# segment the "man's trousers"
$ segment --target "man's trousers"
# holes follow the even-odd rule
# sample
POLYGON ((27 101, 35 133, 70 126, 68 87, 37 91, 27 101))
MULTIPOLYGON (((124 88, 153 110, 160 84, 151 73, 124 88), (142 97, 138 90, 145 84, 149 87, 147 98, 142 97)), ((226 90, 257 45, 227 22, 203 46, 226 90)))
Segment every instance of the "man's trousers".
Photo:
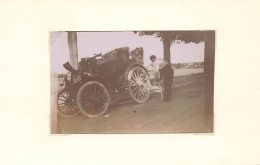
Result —
POLYGON ((159 70, 160 74, 160 78, 163 78, 164 86, 164 92, 163 101, 171 101, 172 89, 173 78, 174 72, 171 66, 169 65, 171 64, 169 64, 164 67, 164 68, 159 70))

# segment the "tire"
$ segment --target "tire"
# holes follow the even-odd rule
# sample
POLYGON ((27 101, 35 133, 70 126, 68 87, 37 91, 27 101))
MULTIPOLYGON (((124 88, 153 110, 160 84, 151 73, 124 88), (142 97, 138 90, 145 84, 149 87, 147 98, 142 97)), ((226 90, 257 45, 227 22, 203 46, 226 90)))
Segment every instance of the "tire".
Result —
POLYGON ((150 88, 151 86, 149 76, 145 69, 143 67, 136 65, 137 66, 133 66, 129 71, 127 76, 128 84, 128 90, 131 97, 136 103, 142 103, 146 102, 149 98, 150 94, 150 88))
POLYGON ((110 102, 110 98, 109 93, 105 86, 101 83, 97 81, 89 81, 82 85, 79 90, 77 96, 77 104, 78 106, 80 111, 85 115, 89 117, 97 117, 103 115, 107 110, 110 102))
POLYGON ((76 115, 80 112, 77 106, 75 98, 76 98, 76 93, 72 91, 67 89, 68 88, 64 88, 59 91, 57 97, 57 106, 58 114, 64 117, 72 117, 76 115))

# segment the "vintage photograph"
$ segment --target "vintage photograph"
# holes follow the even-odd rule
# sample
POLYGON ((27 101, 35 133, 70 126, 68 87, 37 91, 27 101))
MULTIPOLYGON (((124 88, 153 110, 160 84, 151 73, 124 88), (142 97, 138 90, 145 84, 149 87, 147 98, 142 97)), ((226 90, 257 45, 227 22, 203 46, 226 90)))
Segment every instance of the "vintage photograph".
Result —
POLYGON ((128 133, 146 134, 191 133, 214 133, 214 78, 215 44, 215 30, 166 31, 161 31, 53 31, 49 32, 50 42, 50 75, 51 79, 50 86, 51 104, 50 113, 51 134, 79 134, 128 133))

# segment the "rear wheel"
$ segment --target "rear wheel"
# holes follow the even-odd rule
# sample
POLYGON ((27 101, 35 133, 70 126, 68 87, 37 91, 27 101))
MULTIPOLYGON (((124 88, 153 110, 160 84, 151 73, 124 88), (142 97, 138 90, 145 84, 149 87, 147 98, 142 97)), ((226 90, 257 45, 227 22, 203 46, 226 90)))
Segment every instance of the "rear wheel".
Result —
POLYGON ((107 110, 109 105, 110 99, 109 93, 105 86, 101 83, 96 81, 89 81, 91 82, 87 82, 83 85, 81 87, 78 92, 77 97, 77 104, 81 112, 85 115, 89 117, 97 117, 104 114, 107 110))
POLYGON ((139 66, 133 66, 128 73, 127 80, 128 78, 128 90, 130 95, 134 101, 138 103, 142 103, 146 102, 149 98, 150 92, 150 88, 151 86, 149 76, 145 69, 143 67, 139 66))

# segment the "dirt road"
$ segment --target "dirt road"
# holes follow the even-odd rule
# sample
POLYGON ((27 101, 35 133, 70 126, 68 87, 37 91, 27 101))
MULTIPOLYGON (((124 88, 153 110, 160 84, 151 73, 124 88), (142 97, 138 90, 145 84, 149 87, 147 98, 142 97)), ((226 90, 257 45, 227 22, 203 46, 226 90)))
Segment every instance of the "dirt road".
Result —
POLYGON ((176 78, 175 83, 182 81, 189 82, 185 86, 173 88, 173 93, 171 102, 167 103, 162 102, 160 94, 156 93, 152 94, 149 101, 143 104, 137 104, 133 102, 130 102, 109 107, 109 108, 106 114, 100 117, 94 118, 89 118, 81 114, 71 118, 58 117, 58 133, 68 134, 95 133, 206 133, 205 120, 205 86, 202 75, 199 76, 176 78), (192 79, 194 83, 190 83, 192 79))

